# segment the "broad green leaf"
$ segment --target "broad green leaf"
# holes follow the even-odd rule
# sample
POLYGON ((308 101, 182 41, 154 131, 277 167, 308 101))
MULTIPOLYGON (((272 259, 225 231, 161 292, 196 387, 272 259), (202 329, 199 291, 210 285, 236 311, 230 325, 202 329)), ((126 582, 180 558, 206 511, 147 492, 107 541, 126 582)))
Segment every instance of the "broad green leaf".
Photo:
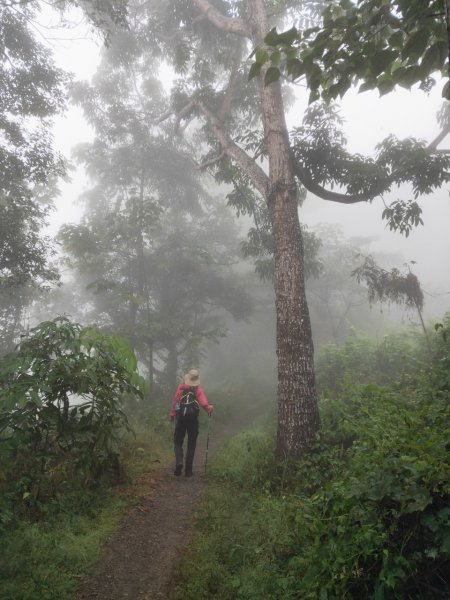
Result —
POLYGON ((402 48, 404 45, 404 35, 402 31, 398 31, 389 37, 388 42, 390 47, 398 48, 402 48))
POLYGON ((269 85, 274 82, 278 81, 280 77, 280 70, 276 67, 270 66, 265 75, 264 82, 265 86, 269 85))
POLYGON ((258 76, 260 72, 262 67, 262 63, 255 62, 251 65, 248 76, 248 81, 258 76))
POLYGON ((414 62, 424 53, 428 43, 430 32, 427 28, 423 27, 416 31, 407 41, 403 49, 401 54, 402 58, 411 62, 414 62))
POLYGON ((275 50, 271 55, 270 57, 271 63, 274 66, 278 66, 280 62, 281 58, 281 54, 279 51, 275 50))
POLYGON ((390 79, 385 79, 383 80, 378 82, 377 86, 381 96, 382 96, 390 92, 394 89, 395 85, 395 83, 390 79))
POLYGON ((441 68, 445 61, 446 56, 441 54, 441 42, 434 44, 428 48, 424 55, 421 63, 421 67, 427 72, 430 73, 441 68))
POLYGON ((258 47, 255 53, 255 62, 258 63, 265 64, 269 59, 269 55, 266 49, 259 48, 258 47))
POLYGON ((383 72, 385 72, 393 61, 397 53, 389 50, 383 50, 378 52, 371 56, 370 61, 370 68, 372 73, 376 76, 383 72))
POLYGON ((291 28, 291 29, 278 35, 278 41, 276 45, 282 44, 288 46, 290 46, 298 39, 299 33, 295 26, 291 28))
POLYGON ((271 29, 269 33, 265 36, 264 41, 268 46, 277 46, 280 42, 280 36, 277 32, 276 27, 275 27, 271 29))
POLYGON ((305 65, 297 58, 287 60, 286 64, 286 68, 288 73, 294 80, 296 79, 305 73, 305 65))

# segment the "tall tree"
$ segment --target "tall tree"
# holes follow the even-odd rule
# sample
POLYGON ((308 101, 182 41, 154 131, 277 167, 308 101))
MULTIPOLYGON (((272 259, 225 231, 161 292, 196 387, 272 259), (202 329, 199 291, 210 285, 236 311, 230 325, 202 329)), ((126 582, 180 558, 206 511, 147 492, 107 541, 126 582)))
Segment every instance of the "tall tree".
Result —
POLYGON ((221 314, 225 310, 239 320, 249 315, 250 300, 238 283, 226 275, 227 267, 237 260, 238 245, 224 207, 217 207, 203 187, 199 174, 161 124, 155 124, 155 115, 161 112, 161 90, 148 68, 150 58, 125 34, 112 41, 92 85, 79 85, 74 90, 74 96, 83 107, 97 134, 93 143, 79 148, 77 157, 85 164, 94 186, 84 196, 86 210, 82 225, 65 227, 62 232, 66 249, 75 259, 77 269, 94 294, 90 300, 94 305, 90 318, 114 328, 130 339, 148 368, 150 382, 156 381, 166 392, 175 386, 180 368, 199 364, 203 347, 207 341, 224 335, 221 314))
POLYGON ((50 180, 64 172, 61 158, 52 150, 49 120, 63 107, 65 75, 54 66, 50 53, 32 34, 29 22, 37 9, 32 5, 25 7, 8 3, 0 5, 0 222, 0 326, 1 352, 9 350, 19 334, 23 309, 29 302, 33 286, 40 287, 57 279, 57 273, 48 266, 50 239, 41 237, 41 230, 44 225, 50 208, 51 190, 50 180), (43 186, 48 186, 45 195, 43 186))
MULTIPOLYGON (((153 38, 155 54, 172 63, 179 75, 173 87, 171 108, 161 118, 172 115, 176 131, 189 135, 189 124, 201 122, 204 134, 202 146, 197 139, 191 153, 201 167, 213 170, 220 180, 233 184, 244 205, 258 196, 267 204, 273 239, 275 303, 277 316, 278 396, 278 421, 277 452, 279 456, 298 456, 311 445, 319 426, 314 377, 312 336, 305 292, 304 244, 298 216, 299 184, 315 195, 329 201, 352 203, 370 200, 404 181, 412 181, 414 196, 426 193, 448 180, 449 158, 436 152, 436 141, 429 147, 418 141, 400 142, 391 137, 381 146, 377 160, 351 156, 332 120, 336 117, 324 108, 310 112, 305 123, 289 136, 285 118, 286 105, 279 78, 279 71, 269 61, 276 62, 276 53, 271 51, 279 43, 268 37, 275 26, 283 26, 283 20, 296 21, 305 29, 314 24, 321 25, 321 12, 330 3, 293 1, 272 2, 262 0, 232 1, 192 0, 164 2, 154 0, 131 5, 132 24, 139 40, 153 38), (252 66, 253 85, 246 85, 249 69, 248 58, 253 49, 256 53, 256 66, 252 66), (344 186, 342 191, 332 190, 335 185, 344 186), (265 42, 271 48, 261 50, 265 42)), ((417 203, 398 202, 385 215, 391 226, 408 232, 421 218, 417 203)))
MULTIPOLYGON (((229 2, 211 3, 206 0, 192 0, 184 3, 170 2, 164 7, 158 3, 152 3, 153 16, 156 6, 165 20, 160 40, 165 56, 180 57, 179 68, 184 75, 179 82, 173 105, 176 125, 197 118, 204 124, 209 151, 202 166, 210 166, 220 162, 220 168, 228 170, 229 178, 239 179, 243 190, 250 188, 264 199, 269 213, 273 239, 275 301, 277 317, 278 395, 278 419, 277 452, 278 456, 298 456, 311 445, 319 426, 319 418, 316 399, 311 328, 305 292, 305 279, 303 255, 303 239, 298 216, 298 189, 285 117, 285 106, 279 81, 265 86, 266 65, 261 66, 258 85, 245 88, 246 65, 249 49, 261 45, 271 26, 268 8, 276 8, 261 0, 250 0, 244 3, 229 2), (263 156, 265 164, 260 165, 256 159, 263 156), (233 172, 237 167, 239 174, 233 172)), ((148 25, 154 29, 155 22, 153 18, 148 25)))
MULTIPOLYGON (((7 349, 19 333, 22 312, 32 296, 32 289, 42 289, 58 280, 57 272, 48 264, 52 251, 50 238, 41 235, 57 191, 55 183, 65 172, 64 160, 54 149, 51 131, 53 117, 64 108, 69 77, 54 64, 52 53, 39 37, 39 28, 36 23, 43 4, 37 0, 23 2, 7 1, 0 2, 0 328, 1 352, 7 349)), ((84 12, 92 23, 103 28, 107 37, 113 23, 124 22, 124 9, 120 4, 93 2, 82 2, 84 12)), ((46 10, 50 6, 59 12, 71 5, 77 5, 76 1, 58 2, 46 2, 46 10)))

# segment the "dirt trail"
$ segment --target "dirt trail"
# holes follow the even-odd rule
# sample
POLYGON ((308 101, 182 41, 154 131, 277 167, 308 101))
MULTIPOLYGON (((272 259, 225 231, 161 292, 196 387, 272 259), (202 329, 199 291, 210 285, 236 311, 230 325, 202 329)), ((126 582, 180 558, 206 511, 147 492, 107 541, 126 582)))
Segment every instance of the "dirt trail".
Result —
MULTIPOLYGON (((202 424, 197 446, 194 463, 194 477, 174 477, 172 465, 162 468, 151 483, 151 489, 123 519, 119 528, 106 544, 91 578, 80 590, 77 600, 167 600, 174 574, 182 551, 188 541, 195 509, 206 484, 205 468, 206 424, 202 424)), ((208 458, 213 454, 223 439, 229 436, 231 431, 216 432, 212 430, 208 458)))

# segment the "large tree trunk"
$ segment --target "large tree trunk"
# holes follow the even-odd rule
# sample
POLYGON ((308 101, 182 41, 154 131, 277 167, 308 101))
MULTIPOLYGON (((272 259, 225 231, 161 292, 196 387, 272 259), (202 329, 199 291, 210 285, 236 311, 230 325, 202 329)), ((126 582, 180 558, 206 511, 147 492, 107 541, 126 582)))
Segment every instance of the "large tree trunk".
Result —
MULTIPOLYGON (((305 290, 303 241, 298 214, 297 189, 292 163, 281 88, 278 82, 264 86, 265 69, 260 74, 260 87, 261 109, 268 152, 270 188, 267 201, 271 217, 273 238, 275 275, 275 295, 277 322, 276 344, 278 361, 278 416, 277 455, 281 457, 297 457, 310 447, 319 427, 319 419, 315 386, 312 334, 305 290)), ((260 45, 268 30, 263 0, 253 0, 252 27, 255 45, 260 45)))
MULTIPOLYGON (((275 296, 277 321, 278 391, 278 422, 277 453, 279 457, 296 458, 311 446, 319 427, 319 419, 315 386, 312 337, 305 291, 302 236, 298 216, 297 189, 280 86, 278 82, 265 86, 264 81, 267 66, 260 71, 260 107, 263 123, 269 163, 269 177, 251 157, 228 136, 222 119, 213 114, 203 103, 197 103, 209 121, 213 132, 225 153, 239 165, 268 204, 272 224, 275 270, 275 296)), ((249 39, 254 48, 261 46, 268 31, 266 8, 264 0, 247 0, 247 16, 245 20, 225 16, 207 0, 192 0, 205 17, 219 29, 249 39)))

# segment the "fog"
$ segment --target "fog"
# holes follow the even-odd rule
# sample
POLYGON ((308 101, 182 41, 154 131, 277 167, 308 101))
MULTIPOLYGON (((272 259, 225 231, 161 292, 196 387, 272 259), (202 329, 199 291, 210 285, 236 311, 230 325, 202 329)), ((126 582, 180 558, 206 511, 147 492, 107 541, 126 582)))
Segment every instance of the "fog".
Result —
MULTIPOLYGON (((371 203, 348 205, 325 201, 309 195, 300 211, 301 222, 312 228, 323 223, 337 225, 346 238, 370 239, 369 251, 398 257, 400 263, 383 265, 387 268, 401 267, 403 262, 415 261, 414 269, 426 293, 425 314, 431 318, 440 315, 450 308, 450 270, 445 263, 450 257, 450 238, 448 231, 450 220, 450 196, 447 188, 441 190, 421 199, 424 225, 414 229, 408 238, 388 229, 382 219, 383 201, 379 198, 371 203)), ((350 151, 373 156, 377 144, 391 133, 399 138, 414 137, 430 142, 440 133, 436 115, 442 104, 441 87, 437 85, 428 93, 415 89, 411 91, 400 88, 382 97, 375 90, 359 94, 354 90, 347 94, 340 104, 350 151)), ((81 21, 78 26, 56 31, 53 40, 47 38, 58 65, 74 75, 75 80, 90 80, 95 73, 104 49, 102 40, 81 21)), ((69 158, 73 149, 79 143, 91 140, 93 133, 78 107, 70 106, 67 113, 56 118, 54 133, 56 147, 69 158)), ((55 232, 62 223, 79 221, 80 211, 77 200, 86 185, 86 176, 82 168, 77 167, 71 177, 72 181, 61 185, 61 194, 56 203, 56 210, 51 219, 51 231, 55 232)), ((290 126, 299 125, 306 107, 304 90, 300 87, 297 92, 298 99, 287 115, 290 126)), ((394 190, 385 200, 386 204, 402 195, 409 195, 406 189, 398 193, 394 190)), ((450 140, 446 139, 441 145, 442 149, 448 147, 450 140)), ((169 74, 162 72, 162 78, 169 81, 169 74)), ((74 10, 73 21, 77 23, 77 14, 74 10)))
MULTIPOLYGON (((401 268, 408 262, 418 277, 425 293, 424 317, 429 322, 438 319, 449 309, 450 293, 450 271, 447 266, 450 250, 450 239, 447 232, 450 219, 450 200, 447 188, 420 199, 425 224, 414 229, 408 237, 389 231, 381 217, 384 204, 380 197, 372 202, 348 205, 325 201, 308 194, 299 211, 301 222, 311 231, 330 226, 340 233, 343 243, 353 245, 364 254, 374 254, 384 269, 401 268)), ((410 91, 400 89, 380 98, 377 92, 349 92, 340 104, 350 151, 371 156, 375 155, 377 143, 391 133, 400 138, 413 136, 430 142, 440 133, 435 116, 441 105, 440 88, 438 84, 427 94, 417 89, 410 91)), ((211 370, 217 378, 222 367, 232 372, 240 362, 240 356, 248 356, 259 349, 259 360, 255 362, 252 378, 257 379, 262 370, 269 381, 274 377, 275 357, 274 353, 275 319, 273 308, 273 293, 269 284, 259 283, 256 277, 254 284, 262 295, 252 316, 244 323, 238 323, 228 315, 225 319, 229 337, 209 346, 208 357, 211 370)), ((94 131, 85 120, 82 109, 72 105, 54 120, 54 140, 56 149, 72 162, 71 180, 59 183, 60 192, 55 201, 55 210, 51 216, 48 231, 53 237, 62 225, 79 222, 83 212, 78 198, 93 185, 83 167, 72 160, 72 152, 76 145, 94 140, 94 131)), ((66 28, 58 28, 54 16, 43 14, 41 36, 53 53, 56 64, 73 75, 74 81, 91 81, 105 51, 100 35, 93 33, 74 10, 68 19, 80 24, 66 28)), ((396 307, 376 306, 370 309, 366 301, 366 308, 371 312, 348 321, 347 327, 364 325, 377 335, 383 335, 394 324, 407 325, 416 321, 414 314, 396 307)), ((304 88, 296 87, 296 99, 288 113, 288 127, 300 125, 306 105, 304 88)), ((70 314, 74 306, 63 304, 70 294, 70 284, 62 287, 54 308, 70 314)), ((250 222, 248 218, 236 219, 241 240, 245 238, 250 222)), ((407 188, 391 192, 384 202, 411 195, 407 188)), ((253 266, 248 262, 240 266, 245 278, 252 277, 253 266)), ((214 194, 226 204, 224 188, 216 188, 209 182, 214 194)), ((320 329, 321 316, 314 315, 314 306, 312 312, 313 329, 320 329)), ((170 71, 161 70, 161 79, 168 86, 171 80, 170 71)), ((326 339, 319 333, 315 345, 320 347, 326 339)), ((63 282, 71 280, 66 267, 63 271, 63 282)), ((51 315, 37 311, 40 316, 51 315)))

